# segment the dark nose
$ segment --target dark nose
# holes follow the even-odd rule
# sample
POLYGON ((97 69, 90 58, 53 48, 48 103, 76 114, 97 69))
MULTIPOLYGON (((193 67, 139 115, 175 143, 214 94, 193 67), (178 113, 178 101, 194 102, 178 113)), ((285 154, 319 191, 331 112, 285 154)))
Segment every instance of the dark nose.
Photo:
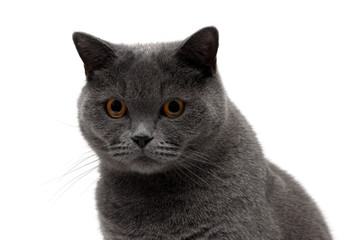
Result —
POLYGON ((134 142, 141 148, 144 148, 153 138, 153 137, 145 135, 136 135, 138 136, 133 136, 131 137, 134 142))

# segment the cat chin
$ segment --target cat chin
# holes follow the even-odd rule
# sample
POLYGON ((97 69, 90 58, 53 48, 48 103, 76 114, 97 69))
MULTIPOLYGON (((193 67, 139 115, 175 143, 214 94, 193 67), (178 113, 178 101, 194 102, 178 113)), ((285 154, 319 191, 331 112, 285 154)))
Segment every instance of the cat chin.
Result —
POLYGON ((140 156, 133 159, 128 163, 128 167, 130 171, 145 174, 151 174, 161 172, 165 167, 165 163, 162 162, 151 158, 147 156, 140 156))
POLYGON ((121 172, 130 172, 144 174, 146 175, 158 173, 166 171, 166 170, 168 166, 169 165, 162 161, 154 159, 148 156, 144 155, 140 155, 132 159, 127 159, 125 162, 123 158, 120 162, 116 161, 116 162, 112 161, 106 165, 114 170, 120 173, 121 172))

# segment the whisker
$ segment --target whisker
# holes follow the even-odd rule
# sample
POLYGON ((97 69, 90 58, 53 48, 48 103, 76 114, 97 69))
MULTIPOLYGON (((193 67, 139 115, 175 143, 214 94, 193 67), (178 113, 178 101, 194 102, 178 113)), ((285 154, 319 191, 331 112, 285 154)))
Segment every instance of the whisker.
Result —
MULTIPOLYGON (((220 192, 217 188, 210 184, 202 178, 193 172, 189 169, 184 166, 183 165, 184 169, 185 169, 193 175, 199 179, 208 186, 209 186, 209 190, 213 191, 219 195, 220 195, 224 194, 220 192)), ((198 184, 196 184, 199 186, 202 186, 198 184)))
POLYGON ((95 159, 97 160, 94 160, 79 167, 75 169, 69 171, 60 177, 63 177, 69 174, 85 167, 91 164, 99 161, 99 159, 95 159))
POLYGON ((109 145, 108 146, 109 149, 114 149, 123 147, 127 147, 130 145, 128 144, 127 143, 123 141, 118 141, 120 142, 116 142, 109 145))
POLYGON ((183 168, 189 172, 200 180, 204 183, 208 185, 212 190, 213 186, 212 186, 202 178, 188 168, 186 168, 183 164, 183 168))
POLYGON ((200 153, 192 150, 187 150, 189 151, 184 152, 184 157, 187 158, 194 157, 196 158, 191 158, 192 160, 206 164, 213 166, 217 168, 222 169, 222 167, 217 164, 216 163, 214 159, 213 161, 211 157, 200 153))
POLYGON ((62 186, 53 196, 49 201, 54 203, 52 204, 55 204, 70 188, 80 180, 93 171, 98 168, 99 165, 96 166, 92 168, 87 170, 81 174, 72 179, 62 186))
MULTIPOLYGON (((177 169, 184 175, 193 182, 196 183, 194 184, 201 187, 201 185, 190 177, 190 176, 186 174, 182 171, 180 167, 178 167, 175 165, 174 165, 176 168, 177 169)), ((183 167, 184 169, 184 166, 180 166, 183 167)))
POLYGON ((175 172, 175 174, 179 177, 180 177, 181 180, 183 180, 183 176, 182 176, 175 170, 179 170, 178 169, 176 165, 175 163, 175 168, 173 168, 169 171, 171 172, 175 172))
POLYGON ((109 149, 114 151, 115 150, 124 150, 129 149, 129 146, 127 145, 125 146, 118 146, 110 147, 109 149))
POLYGON ((213 173, 209 171, 207 171, 193 163, 192 163, 189 161, 185 162, 188 164, 189 164, 194 167, 204 172, 217 179, 218 180, 219 180, 224 183, 227 184, 227 182, 223 179, 213 173))
MULTIPOLYGON (((91 155, 87 157, 92 157, 90 156, 95 155, 93 151, 93 150, 87 148, 88 150, 83 153, 79 156, 76 158, 79 159, 75 161, 75 165, 76 164, 81 161, 85 158, 87 158, 86 155, 91 155)), ((72 166, 74 163, 74 159, 70 160, 70 161, 65 164, 68 165, 72 166)))
POLYGON ((92 185, 98 181, 98 178, 96 178, 96 179, 92 181, 89 185, 79 196, 79 198, 83 196, 85 193, 86 192, 87 192, 92 185))
POLYGON ((187 149, 188 152, 192 153, 207 159, 211 160, 215 160, 214 158, 204 153, 191 149, 187 149))
POLYGON ((166 143, 170 145, 172 145, 177 147, 181 146, 178 144, 173 142, 167 141, 163 141, 166 143))
POLYGON ((84 162, 97 155, 94 153, 89 156, 83 159, 78 160, 67 172, 61 175, 50 180, 49 180, 41 185, 42 186, 43 186, 52 182, 57 181, 53 184, 56 184, 61 181, 64 177, 71 173, 76 171, 86 166, 99 160, 100 159, 97 159, 89 163, 83 165, 79 167, 78 166, 84 162), (77 167, 79 168, 76 168, 77 167))
POLYGON ((96 152, 95 154, 92 150, 91 150, 87 151, 87 152, 83 154, 79 160, 74 163, 73 167, 72 167, 67 171, 70 171, 77 167, 78 165, 87 160, 91 158, 92 157, 96 156, 96 152), (84 158, 82 158, 83 155, 87 154, 90 153, 90 155, 84 158))
POLYGON ((131 154, 130 153, 130 151, 125 151, 127 152, 124 151, 122 152, 118 152, 113 154, 113 157, 117 157, 127 155, 131 154))
POLYGON ((179 150, 179 148, 177 147, 173 147, 163 146, 159 146, 156 148, 163 150, 179 150))
POLYGON ((160 155, 161 156, 173 157, 177 156, 177 154, 173 152, 159 151, 151 151, 151 153, 160 155))

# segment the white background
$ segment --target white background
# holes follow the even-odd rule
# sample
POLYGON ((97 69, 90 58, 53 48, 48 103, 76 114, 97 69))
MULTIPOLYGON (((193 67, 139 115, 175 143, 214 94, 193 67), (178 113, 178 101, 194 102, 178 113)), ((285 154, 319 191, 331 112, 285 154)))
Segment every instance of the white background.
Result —
POLYGON ((91 172, 78 181, 77 177, 96 166, 96 157, 91 154, 79 132, 76 115, 76 100, 85 81, 82 63, 72 43, 71 35, 73 31, 84 31, 116 43, 127 43, 169 41, 184 39, 202 27, 213 25, 220 31, 220 46, 218 54, 218 66, 227 92, 253 126, 261 142, 267 157, 297 178, 317 202, 325 215, 335 239, 359 239, 360 215, 360 168, 360 8, 359 1, 232 1, 183 1, 97 1, 42 1, 1 1, 0 6, 0 114, 0 239, 100 239, 93 192, 97 175, 96 171, 91 172), (61 178, 55 178, 67 172, 78 160, 84 160, 74 171, 61 178))

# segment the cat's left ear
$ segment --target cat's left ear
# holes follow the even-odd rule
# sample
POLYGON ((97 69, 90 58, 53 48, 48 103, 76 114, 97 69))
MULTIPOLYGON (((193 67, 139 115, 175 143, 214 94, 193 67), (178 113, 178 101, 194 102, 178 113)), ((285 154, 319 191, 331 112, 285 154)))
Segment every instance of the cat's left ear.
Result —
POLYGON ((219 37, 218 30, 214 27, 206 27, 201 29, 185 40, 177 51, 176 56, 181 60, 186 63, 191 67, 195 68, 201 71, 205 75, 213 75, 216 71, 216 56, 219 44, 219 37))
POLYGON ((73 41, 80 56, 84 64, 85 70, 86 75, 90 74, 92 71, 108 67, 114 60, 116 55, 110 43, 93 36, 89 34, 80 32, 74 32, 73 35, 73 41))

